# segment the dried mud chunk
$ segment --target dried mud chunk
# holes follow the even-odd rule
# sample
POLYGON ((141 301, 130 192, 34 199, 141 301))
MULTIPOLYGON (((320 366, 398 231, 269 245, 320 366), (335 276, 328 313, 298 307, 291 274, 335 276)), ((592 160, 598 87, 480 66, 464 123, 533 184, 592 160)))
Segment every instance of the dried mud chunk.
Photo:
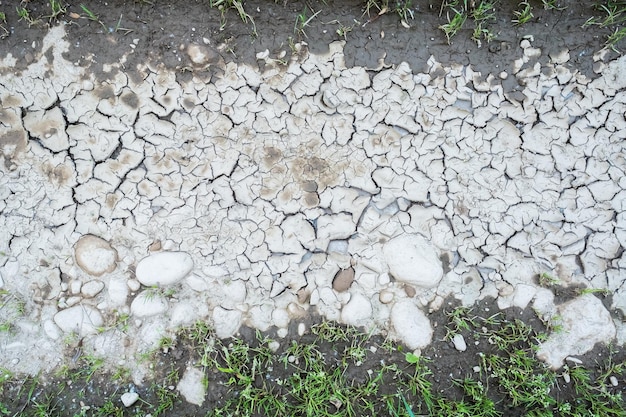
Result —
POLYGON ((117 257, 117 251, 105 240, 93 235, 85 235, 79 239, 75 246, 75 258, 78 265, 82 270, 93 276, 99 276, 114 271, 116 267, 117 257))
POLYGON ((186 51, 193 65, 198 66, 205 66, 217 64, 220 60, 220 56, 218 52, 213 49, 206 46, 195 44, 191 44, 187 46, 186 51))
POLYGON ((19 155, 23 152, 27 144, 27 139, 26 132, 22 130, 12 130, 1 136, 0 143, 0 155, 2 155, 4 159, 4 164, 7 169, 15 169, 15 161, 19 155))
POLYGON ((53 152, 60 152, 69 148, 69 139, 66 130, 66 125, 65 120, 60 108, 55 107, 49 110, 29 112, 24 118, 24 126, 32 135, 40 140, 42 145, 53 152))
POLYGON ((572 355, 581 355, 591 350, 597 342, 611 341, 616 336, 616 329, 610 314, 599 299, 593 295, 587 294, 558 306, 558 315, 561 319, 563 330, 552 334, 546 341, 541 344, 537 353, 538 358, 545 361, 554 369, 560 368, 563 364, 566 357, 572 355))

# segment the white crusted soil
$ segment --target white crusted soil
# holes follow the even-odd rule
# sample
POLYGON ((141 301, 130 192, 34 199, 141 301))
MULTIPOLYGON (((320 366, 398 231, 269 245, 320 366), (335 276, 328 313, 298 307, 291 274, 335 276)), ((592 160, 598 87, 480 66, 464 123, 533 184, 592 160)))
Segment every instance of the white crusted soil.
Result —
MULTIPOLYGON (((324 57, 305 53, 281 67, 267 55, 264 70, 244 64, 226 63, 210 48, 185 46, 194 65, 218 67, 210 82, 198 76, 179 84, 173 69, 144 66, 139 77, 129 77, 120 63, 105 81, 63 59, 67 46, 62 25, 50 30, 41 52, 24 72, 12 74, 10 56, 1 61, 0 119, 0 288, 25 307, 0 310, 15 330, 0 337, 0 366, 13 371, 37 372, 57 366, 72 334, 83 336, 83 346, 115 364, 131 367, 139 383, 145 374, 135 355, 154 349, 161 337, 198 320, 209 321, 221 337, 233 336, 243 324, 286 335, 289 323, 315 311, 327 318, 386 332, 416 349, 429 345, 433 330, 427 312, 441 308, 444 298, 454 297, 467 306, 484 297, 497 297, 500 307, 534 308, 541 315, 562 314, 567 333, 548 339, 539 355, 557 367, 566 355, 583 353, 595 342, 615 338, 612 315, 590 296, 556 307, 552 292, 537 285, 538 274, 547 272, 565 285, 580 285, 612 292, 614 309, 626 311, 624 246, 626 242, 626 121, 626 57, 610 63, 594 82, 571 69, 566 51, 541 68, 524 67, 524 59, 542 53, 526 40, 520 49, 519 94, 511 98, 494 74, 481 74, 461 65, 444 67, 431 57, 427 73, 415 73, 405 64, 372 72, 344 66, 342 43, 333 43, 324 57), (563 349, 563 344, 577 344, 577 350, 563 349), (129 317, 122 332, 119 317, 129 317)), ((179 389, 192 402, 202 402, 203 395, 190 369, 179 389)), ((456 349, 463 350, 465 341, 455 340, 456 349)))

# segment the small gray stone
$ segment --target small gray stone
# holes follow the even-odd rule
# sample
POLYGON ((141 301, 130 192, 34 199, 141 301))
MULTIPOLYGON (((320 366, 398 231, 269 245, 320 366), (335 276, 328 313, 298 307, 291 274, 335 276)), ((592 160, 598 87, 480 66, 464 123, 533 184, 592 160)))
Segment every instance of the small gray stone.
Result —
POLYGON ((354 268, 350 267, 349 268, 338 271, 333 280, 333 290, 340 292, 347 291, 350 287, 354 280, 355 272, 354 268))
POLYGON ((383 304, 388 304, 392 302, 394 298, 394 293, 388 290, 382 290, 379 294, 379 301, 383 304))
POLYGON ((134 404, 138 401, 139 397, 138 393, 134 392, 127 392, 123 394, 122 393, 121 400, 124 406, 128 408, 134 404))

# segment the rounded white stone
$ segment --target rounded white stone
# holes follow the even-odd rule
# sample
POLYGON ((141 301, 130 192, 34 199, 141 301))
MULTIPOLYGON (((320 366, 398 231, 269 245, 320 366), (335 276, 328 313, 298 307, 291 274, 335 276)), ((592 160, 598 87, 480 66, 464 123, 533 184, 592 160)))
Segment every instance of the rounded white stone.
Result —
POLYGON ((61 336, 61 332, 60 334, 59 328, 54 322, 54 321, 49 319, 44 321, 43 326, 44 331, 49 338, 53 340, 58 340, 61 336))
POLYGON ((102 291, 105 285, 102 281, 97 280, 93 280, 84 284, 81 289, 81 292, 83 296, 90 298, 94 297, 102 291))
POLYGON ((76 262, 81 269, 91 275, 96 276, 100 276, 106 273, 109 273, 115 270, 118 255, 116 250, 104 239, 91 235, 85 235, 79 239, 74 248, 76 262))
POLYGON ((145 317, 152 316, 164 313, 168 308, 167 300, 161 295, 152 290, 146 290, 139 294, 133 301, 131 305, 131 313, 136 317, 145 317))
POLYGON ((82 282, 79 280, 75 279, 70 282, 70 286, 69 287, 71 294, 75 295, 80 293, 81 291, 82 282))
POLYGON ((412 302, 408 300, 403 300, 395 304, 391 311, 391 322, 397 336, 411 349, 416 349, 428 346, 432 340, 433 332, 430 322, 423 312, 412 302))
POLYGON ((341 319, 345 324, 357 326, 364 324, 365 321, 371 318, 372 314, 372 307, 369 299, 362 295, 363 294, 355 293, 351 298, 349 302, 343 308, 341 312, 341 319))
POLYGON ((394 238, 387 242, 383 247, 383 253, 391 274, 399 281, 423 288, 433 288, 439 283, 443 276, 443 271, 442 264, 434 247, 421 236, 406 234, 394 238))
POLYGON ((142 259, 138 264, 136 268, 136 277, 139 282, 146 286, 151 286, 160 285, 162 286, 174 284, 180 281, 192 270, 194 265, 191 256, 185 252, 160 252, 142 259))
POLYGON ((452 340, 453 343, 455 348, 456 349, 461 352, 462 352, 466 351, 467 347, 467 345, 463 336, 463 335, 459 334, 455 334, 452 340))
POLYGON ((176 388, 181 394, 187 402, 198 406, 202 406, 206 395, 206 386, 204 382, 205 378, 204 372, 196 368, 188 368, 179 382, 176 388))
POLYGON ((141 283, 138 281, 134 279, 129 279, 126 283, 127 286, 129 290, 134 291, 138 291, 141 287, 141 283))
POLYGON ((54 315, 54 321, 58 327, 66 333, 74 332, 81 336, 84 336, 97 333, 97 329, 102 326, 104 322, 102 316, 99 311, 89 306, 78 305, 60 311, 54 315))
POLYGON ((379 301, 384 304, 388 304, 393 301, 394 297, 394 295, 392 291, 386 290, 381 290, 379 294, 379 301))
POLYGON ((125 407, 129 407, 136 403, 138 401, 139 397, 138 393, 134 392, 128 392, 123 394, 122 393, 121 400, 122 402, 125 407))

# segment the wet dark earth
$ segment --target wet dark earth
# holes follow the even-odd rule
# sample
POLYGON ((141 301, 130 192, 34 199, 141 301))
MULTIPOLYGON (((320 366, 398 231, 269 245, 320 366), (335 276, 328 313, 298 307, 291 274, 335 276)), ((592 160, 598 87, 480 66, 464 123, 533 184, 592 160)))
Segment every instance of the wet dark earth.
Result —
MULTIPOLYGON (((473 24, 468 20, 449 45, 440 25, 448 22, 440 2, 418 1, 411 9, 415 18, 407 21, 409 27, 405 27, 397 14, 392 11, 379 15, 376 8, 367 9, 362 1, 272 1, 254 0, 245 2, 245 11, 253 21, 243 22, 234 8, 222 12, 209 6, 209 1, 188 0, 183 3, 167 1, 112 1, 87 6, 100 21, 89 20, 78 3, 67 6, 67 12, 61 20, 68 25, 69 38, 74 40, 67 58, 79 65, 90 65, 95 71, 102 70, 108 64, 124 60, 124 67, 131 70, 138 64, 152 63, 181 68, 181 77, 191 65, 181 47, 189 43, 209 43, 224 60, 257 64, 257 54, 267 50, 272 57, 288 60, 293 51, 290 45, 304 41, 312 53, 325 53, 332 41, 342 40, 346 42, 344 50, 347 67, 360 66, 373 69, 407 62, 415 72, 429 71, 428 59, 432 56, 445 67, 453 64, 468 65, 485 74, 510 70, 520 41, 526 37, 533 37, 533 45, 545 51, 538 60, 545 63, 554 54, 565 48, 569 49, 571 58, 568 64, 587 76, 594 76, 594 54, 602 48, 612 29, 592 27, 583 29, 583 25, 589 18, 600 14, 591 2, 570 4, 564 10, 546 10, 541 7, 533 8, 534 19, 523 25, 515 26, 510 21, 518 2, 512 1, 499 2, 495 21, 489 25, 495 35, 494 40, 480 44, 471 39, 473 24), (74 12, 82 18, 72 18, 74 12)), ((14 13, 7 13, 9 36, 2 40, 1 48, 14 54, 18 59, 16 70, 30 63, 34 57, 32 45, 40 42, 48 26, 58 22, 42 18, 30 26, 23 21, 17 21, 14 13)), ((46 16, 50 10, 46 1, 28 1, 33 16, 46 16)), ((607 60, 618 56, 612 50, 603 58, 607 60)), ((509 87, 513 89, 517 86, 512 78, 509 87)), ((524 65, 535 65, 533 61, 524 65)))

